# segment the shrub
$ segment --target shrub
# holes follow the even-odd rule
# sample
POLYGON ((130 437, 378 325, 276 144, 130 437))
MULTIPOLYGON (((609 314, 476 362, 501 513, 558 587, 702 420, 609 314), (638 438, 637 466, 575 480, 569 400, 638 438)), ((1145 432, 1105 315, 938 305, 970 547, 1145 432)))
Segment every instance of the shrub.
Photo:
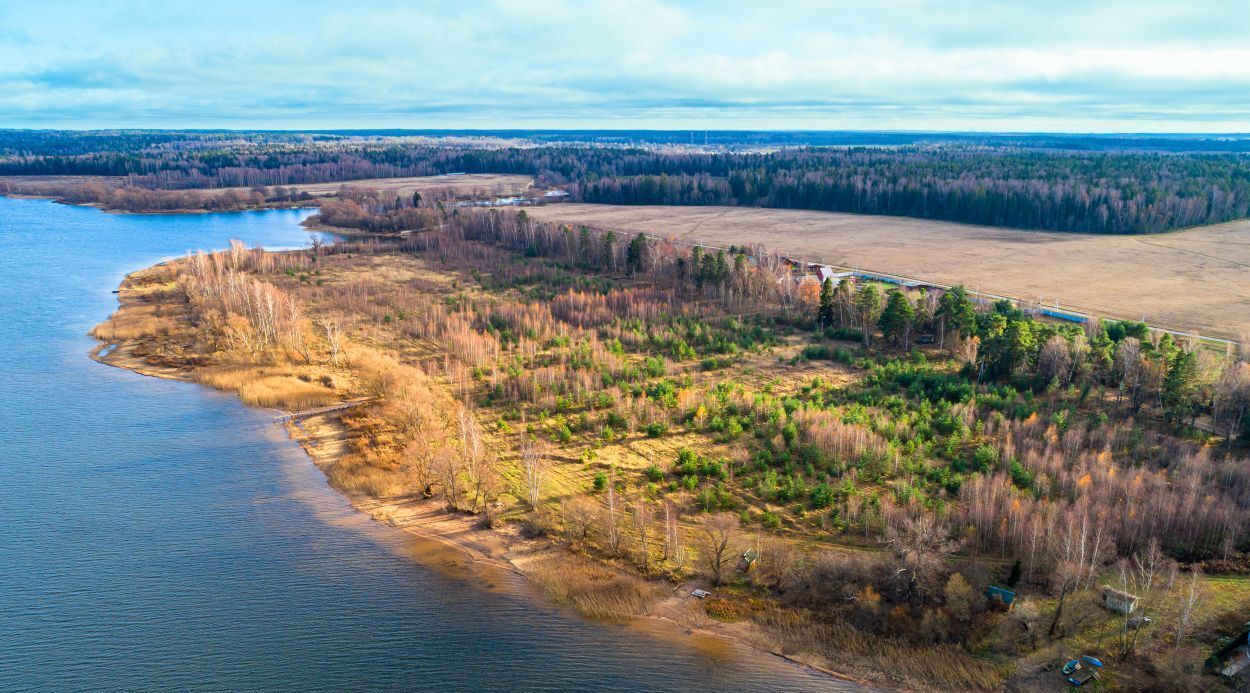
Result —
POLYGON ((645 431, 648 436, 652 438, 657 438, 668 432, 668 426, 663 422, 651 422, 645 427, 645 431))
POLYGON ((644 474, 649 481, 653 482, 658 482, 662 480, 665 475, 664 471, 654 464, 648 467, 644 470, 644 474))
POLYGON ((822 482, 812 489, 810 495, 811 504, 814 509, 822 509, 830 507, 834 503, 836 496, 834 489, 827 484, 822 482))

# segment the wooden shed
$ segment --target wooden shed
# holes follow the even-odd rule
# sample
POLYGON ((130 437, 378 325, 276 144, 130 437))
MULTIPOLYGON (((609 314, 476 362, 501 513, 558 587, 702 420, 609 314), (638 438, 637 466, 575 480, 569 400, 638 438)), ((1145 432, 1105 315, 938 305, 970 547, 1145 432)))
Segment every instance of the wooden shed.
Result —
POLYGON ((1124 591, 1113 588, 1108 585, 1103 586, 1104 605, 1107 609, 1117 613, 1124 614, 1132 613, 1135 609, 1140 598, 1124 591))

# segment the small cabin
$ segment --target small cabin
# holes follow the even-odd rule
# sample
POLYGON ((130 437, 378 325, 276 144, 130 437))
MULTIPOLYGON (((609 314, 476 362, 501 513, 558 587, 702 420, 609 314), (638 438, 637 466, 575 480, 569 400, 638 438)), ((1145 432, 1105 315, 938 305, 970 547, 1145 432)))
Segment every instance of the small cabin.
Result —
POLYGON ((757 551, 750 549, 741 554, 740 558, 737 565, 737 570, 742 573, 747 573, 754 567, 758 558, 757 551))
POLYGON ((1104 603, 1105 608, 1116 613, 1123 614, 1127 614, 1132 613, 1135 609, 1139 600, 1139 597, 1123 591, 1104 585, 1103 589, 1104 603))
POLYGON ((1010 610, 1014 604, 1016 597, 1016 593, 1007 589, 995 586, 988 586, 985 595, 990 602, 998 604, 1010 610))

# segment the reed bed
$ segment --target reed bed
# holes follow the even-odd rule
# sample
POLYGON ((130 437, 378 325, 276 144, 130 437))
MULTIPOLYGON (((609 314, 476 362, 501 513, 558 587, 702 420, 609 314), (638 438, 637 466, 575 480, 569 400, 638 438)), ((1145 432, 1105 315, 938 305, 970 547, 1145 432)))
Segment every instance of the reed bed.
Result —
POLYGON ((218 389, 236 392, 242 401, 249 405, 279 408, 293 411, 330 405, 340 400, 340 395, 334 390, 318 382, 303 379, 287 371, 269 368, 215 368, 202 371, 199 377, 206 384, 218 389))
POLYGON ((90 332, 91 336, 106 342, 117 342, 153 336, 170 328, 169 320, 155 314, 156 306, 132 306, 115 314, 105 321, 95 326, 90 332))
POLYGON ((1004 684, 1003 675, 993 664, 976 659, 960 647, 953 645, 920 645, 863 633, 848 624, 817 621, 793 611, 764 610, 756 614, 753 619, 773 645, 786 655, 808 653, 822 656, 835 667, 856 667, 883 672, 892 680, 911 685, 938 686, 952 690, 1000 690, 1004 684))
POLYGON ((576 554, 553 552, 536 560, 526 571, 526 575, 544 590, 553 601, 570 605, 587 617, 615 620, 623 620, 642 615, 646 612, 648 603, 655 595, 655 588, 643 579, 611 569, 576 554))
POLYGON ((392 498, 410 493, 412 489, 404 474, 393 465, 363 454, 348 454, 340 457, 325 467, 324 471, 331 486, 351 495, 363 495, 374 498, 392 498))

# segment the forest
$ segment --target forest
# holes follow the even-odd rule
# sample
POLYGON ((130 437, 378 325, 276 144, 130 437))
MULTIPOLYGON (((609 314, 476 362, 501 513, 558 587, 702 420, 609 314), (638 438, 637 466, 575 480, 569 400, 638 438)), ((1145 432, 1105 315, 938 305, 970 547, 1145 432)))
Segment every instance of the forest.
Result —
POLYGON ((537 141, 498 138, 501 133, 440 137, 355 133, 172 133, 162 132, 42 133, 0 132, 0 186, 20 191, 21 182, 4 182, 9 176, 107 176, 124 189, 173 190, 269 186, 462 172, 531 174, 545 185, 565 187, 575 201, 626 204, 737 205, 905 216, 978 224, 1085 233, 1151 233, 1246 218, 1250 210, 1250 161, 1235 138, 1224 143, 1191 138, 970 137, 884 138, 865 134, 858 144, 846 135, 837 146, 811 143, 841 141, 740 133, 712 149, 681 143, 679 137, 642 134, 592 138, 593 144, 555 140, 552 133, 533 133, 537 141))

